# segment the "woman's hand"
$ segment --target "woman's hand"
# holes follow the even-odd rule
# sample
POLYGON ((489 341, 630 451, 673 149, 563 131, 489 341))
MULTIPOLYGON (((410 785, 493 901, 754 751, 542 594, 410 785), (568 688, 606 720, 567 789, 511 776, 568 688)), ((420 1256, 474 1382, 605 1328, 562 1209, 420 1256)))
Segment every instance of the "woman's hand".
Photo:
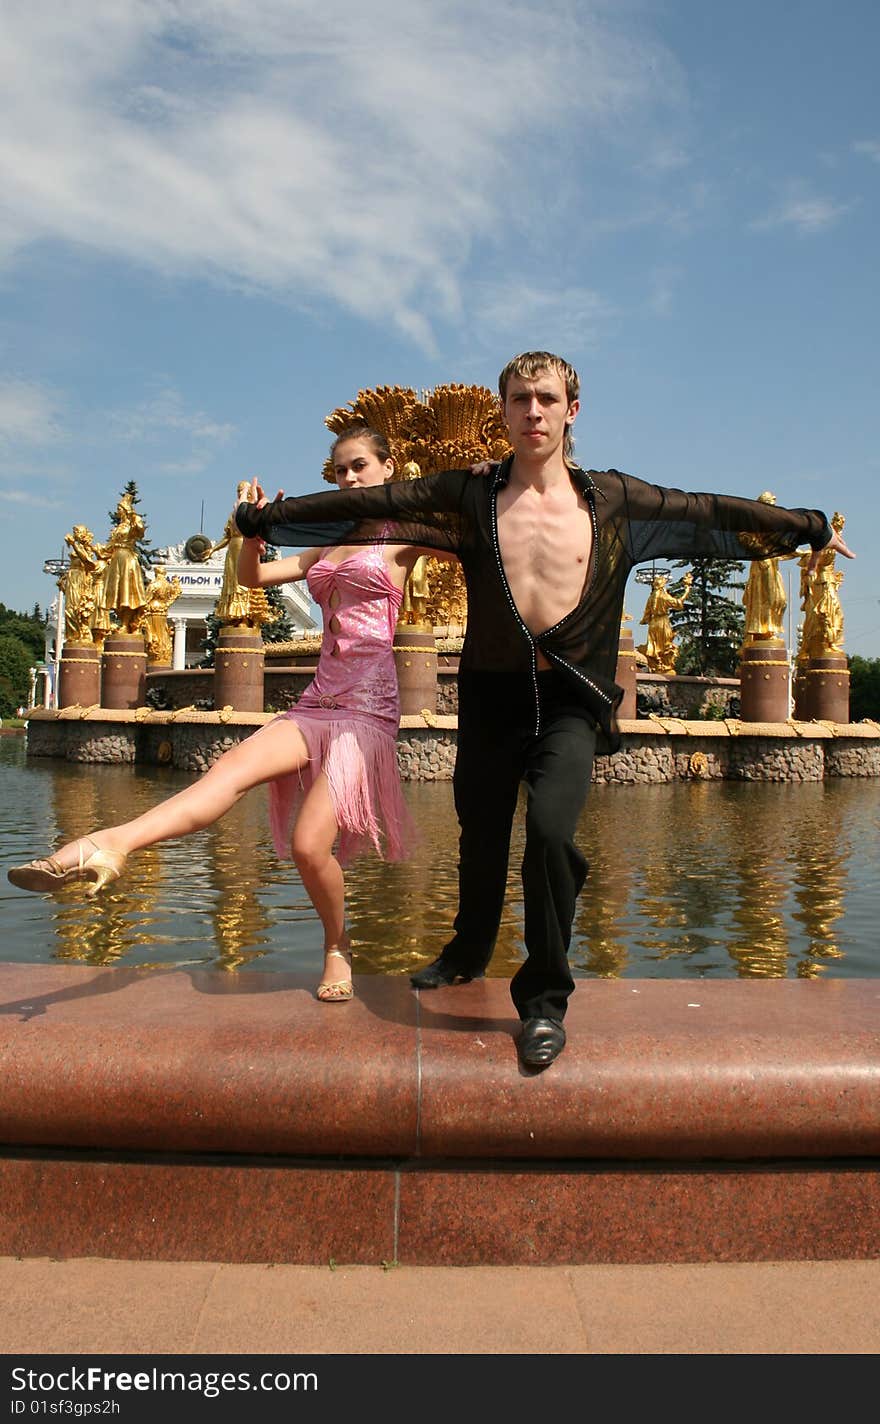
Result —
MULTIPOLYGON (((237 527, 235 518, 239 502, 245 502, 255 504, 257 508, 261 508, 270 502, 258 480, 255 476, 249 484, 245 501, 240 501, 233 507, 232 516, 232 526, 237 527)), ((250 538, 246 538, 246 542, 256 545, 260 555, 264 554, 266 547, 266 542, 261 536, 254 536, 250 538)), ((283 498, 283 491, 279 490, 277 498, 283 498)))
MULTIPOLYGON (((248 502, 255 503, 258 508, 264 507, 269 501, 262 487, 255 477, 251 482, 248 497, 248 502)), ((276 501, 284 498, 284 491, 279 489, 275 497, 276 501)))
POLYGON ((489 474, 494 467, 496 462, 485 460, 471 465, 470 470, 471 474, 476 475, 485 476, 489 474))

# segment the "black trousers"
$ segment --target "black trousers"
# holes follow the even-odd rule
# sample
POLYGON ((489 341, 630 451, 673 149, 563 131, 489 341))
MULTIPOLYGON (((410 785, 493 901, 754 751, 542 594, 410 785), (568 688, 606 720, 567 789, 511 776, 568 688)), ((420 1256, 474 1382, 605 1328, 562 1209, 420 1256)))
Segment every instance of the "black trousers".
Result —
POLYGON ((493 954, 505 898, 512 826, 521 782, 526 790, 525 848, 522 864, 525 960, 511 982, 511 995, 520 1018, 543 1017, 563 1018, 574 983, 567 960, 576 900, 587 874, 588 863, 573 841, 575 829, 588 792, 596 743, 595 726, 566 690, 554 671, 538 673, 540 724, 536 729, 535 691, 530 678, 511 678, 506 674, 462 674, 459 683, 458 744, 453 786, 456 810, 460 826, 459 905, 452 938, 441 953, 445 962, 471 974, 484 970, 493 954))

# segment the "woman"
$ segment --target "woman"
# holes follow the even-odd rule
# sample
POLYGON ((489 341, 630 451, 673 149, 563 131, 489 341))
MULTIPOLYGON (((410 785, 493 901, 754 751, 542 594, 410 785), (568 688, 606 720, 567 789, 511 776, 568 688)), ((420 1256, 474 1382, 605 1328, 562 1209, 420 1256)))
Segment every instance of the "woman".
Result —
MULTIPOLYGON (((271 824, 277 851, 291 855, 323 926, 325 962, 317 997, 324 1002, 343 1002, 353 997, 349 937, 345 929, 343 864, 368 844, 389 859, 402 858, 411 830, 397 770, 396 738, 399 722, 399 700, 392 643, 405 581, 422 550, 412 545, 362 542, 311 550, 261 564, 262 540, 244 539, 239 559, 238 582, 256 588, 305 579, 324 616, 323 640, 316 676, 296 705, 219 758, 197 782, 135 819, 67 843, 52 857, 8 870, 8 878, 17 887, 42 893, 87 880, 91 896, 120 875, 128 854, 152 844, 198 831, 216 822, 250 787, 269 781, 271 824)), ((360 422, 341 432, 331 448, 334 475, 339 488, 375 486, 391 480, 395 467, 385 438, 360 422)), ((256 504, 266 503, 263 491, 255 480, 250 491, 256 504)))

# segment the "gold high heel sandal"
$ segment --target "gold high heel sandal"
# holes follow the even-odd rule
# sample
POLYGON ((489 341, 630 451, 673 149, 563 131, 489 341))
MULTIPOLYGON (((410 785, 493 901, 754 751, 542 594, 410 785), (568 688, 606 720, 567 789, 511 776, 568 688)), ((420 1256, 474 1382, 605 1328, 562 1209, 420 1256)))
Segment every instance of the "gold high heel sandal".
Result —
POLYGON ((54 858, 36 860, 8 870, 7 878, 16 887, 39 893, 53 892, 80 881, 92 882, 86 894, 91 899, 107 884, 119 878, 127 858, 125 853, 102 849, 88 836, 77 841, 78 853, 78 864, 63 869, 54 858), (83 845, 87 842, 93 846, 92 854, 85 856, 83 845))
MULTIPOLYGON (((350 1001, 353 996, 353 986, 352 979, 340 981, 323 981, 317 986, 316 997, 322 1002, 328 1003, 350 1001)), ((325 957, 338 957, 348 962, 348 954, 338 950, 330 950, 325 957)))

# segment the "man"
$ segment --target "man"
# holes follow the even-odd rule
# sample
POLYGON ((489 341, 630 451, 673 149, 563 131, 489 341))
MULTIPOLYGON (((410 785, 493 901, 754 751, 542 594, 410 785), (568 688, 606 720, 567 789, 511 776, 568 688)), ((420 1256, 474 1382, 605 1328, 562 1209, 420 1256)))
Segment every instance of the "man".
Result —
POLYGON ((566 1042, 563 1020, 574 984, 567 959, 575 904, 588 867, 573 838, 589 785, 598 737, 606 751, 618 746, 615 712, 623 693, 614 681, 626 579, 634 564, 646 560, 708 556, 743 559, 826 546, 853 557, 821 511, 790 510, 749 500, 662 488, 612 470, 584 472, 573 460, 572 428, 579 409, 578 375, 561 356, 529 351, 510 361, 499 377, 499 392, 513 454, 481 480, 468 471, 448 471, 375 489, 327 493, 239 507, 236 517, 242 532, 277 543, 354 542, 360 537, 352 520, 393 520, 388 538, 457 553, 462 565, 468 595, 468 618, 459 674, 458 741, 453 792, 460 826, 459 901, 452 937, 437 959, 410 977, 418 990, 467 982, 483 974, 493 952, 505 896, 511 830, 520 783, 526 790, 526 837, 522 869, 526 959, 511 981, 511 995, 523 1025, 517 1046, 524 1066, 542 1069, 555 1059, 566 1042), (761 535, 749 549, 740 534, 761 535))

